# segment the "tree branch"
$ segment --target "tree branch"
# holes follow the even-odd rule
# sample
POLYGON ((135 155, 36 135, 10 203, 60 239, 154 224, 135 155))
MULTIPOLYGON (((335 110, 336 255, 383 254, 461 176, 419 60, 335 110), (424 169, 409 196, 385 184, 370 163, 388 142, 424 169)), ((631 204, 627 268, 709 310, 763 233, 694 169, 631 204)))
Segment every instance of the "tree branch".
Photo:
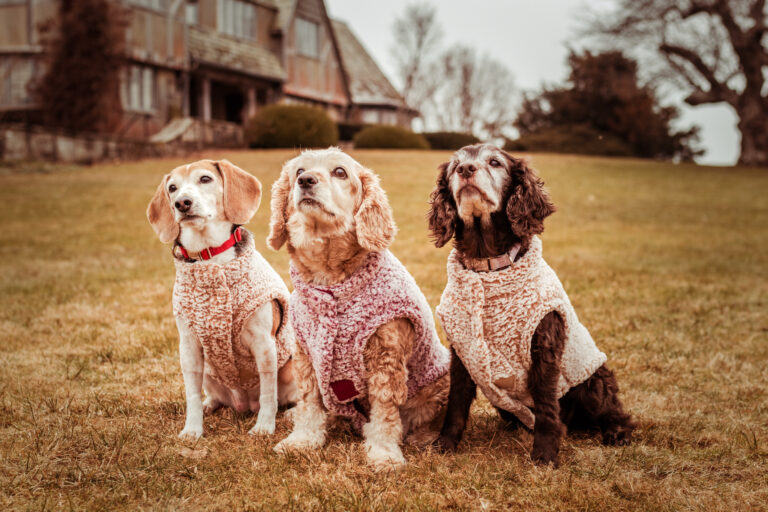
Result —
POLYGON ((766 0, 756 0, 752 6, 750 10, 750 16, 752 17, 756 27, 766 28, 766 16, 764 11, 766 3, 766 0))
POLYGON ((724 101, 728 102, 723 95, 712 90, 708 91, 696 90, 687 97, 686 97, 684 101, 691 106, 696 106, 704 104, 719 103, 724 101))
MULTIPOLYGON (((683 47, 666 43, 660 45, 659 50, 669 58, 676 56, 686 61, 706 80, 710 87, 709 91, 703 91, 700 86, 696 88, 699 89, 690 95, 685 101, 692 105, 697 104, 720 102, 724 101, 734 105, 737 102, 738 94, 716 78, 714 72, 707 66, 699 55, 690 49, 683 47), (697 103, 690 103, 694 101, 697 103)), ((685 73, 685 78, 691 85, 695 87, 692 78, 685 73)))
POLYGON ((719 17, 727 31, 734 48, 736 48, 742 44, 744 39, 745 35, 741 28, 735 20, 733 13, 730 7, 729 0, 717 0, 712 6, 711 11, 719 17))

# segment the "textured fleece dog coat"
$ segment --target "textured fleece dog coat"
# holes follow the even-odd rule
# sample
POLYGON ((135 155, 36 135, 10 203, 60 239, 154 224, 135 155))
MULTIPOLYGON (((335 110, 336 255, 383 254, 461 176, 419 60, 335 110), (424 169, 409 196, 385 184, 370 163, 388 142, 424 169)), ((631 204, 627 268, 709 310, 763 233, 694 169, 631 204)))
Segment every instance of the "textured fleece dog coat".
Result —
POLYGON ((241 254, 228 263, 221 265, 204 261, 192 262, 176 259, 176 277, 173 296, 173 315, 183 318, 203 347, 205 373, 228 388, 251 389, 259 384, 258 367, 250 349, 242 342, 241 335, 244 325, 257 310, 269 301, 276 300, 280 303, 283 313, 283 320, 276 334, 277 348, 277 369, 281 368, 290 358, 293 341, 292 327, 286 320, 289 293, 285 283, 261 255, 255 249, 252 236, 247 232, 241 254))
POLYGON ((451 253, 447 263, 448 282, 436 311, 449 341, 474 380, 492 404, 513 413, 529 428, 533 428, 535 418, 529 407, 534 405, 527 387, 527 377, 531 364, 531 339, 543 316, 556 310, 564 320, 567 337, 562 358, 558 388, 558 397, 563 396, 568 390, 589 378, 606 360, 606 355, 597 348, 590 334, 580 322, 557 276, 542 257, 541 239, 533 237, 528 252, 507 269, 494 272, 474 272, 464 268, 455 249, 451 253))
POLYGON ((399 260, 388 251, 370 253, 362 266, 343 282, 329 287, 314 286, 302 280, 296 268, 292 266, 291 276, 295 289, 290 298, 291 318, 299 345, 311 360, 325 407, 333 413, 351 418, 358 428, 365 421, 362 415, 354 406, 354 399, 367 397, 367 378, 363 354, 366 343, 379 327, 396 318, 408 318, 416 331, 412 354, 407 364, 408 373, 407 386, 409 398, 448 372, 450 361, 449 351, 439 341, 430 307, 414 280, 399 260))

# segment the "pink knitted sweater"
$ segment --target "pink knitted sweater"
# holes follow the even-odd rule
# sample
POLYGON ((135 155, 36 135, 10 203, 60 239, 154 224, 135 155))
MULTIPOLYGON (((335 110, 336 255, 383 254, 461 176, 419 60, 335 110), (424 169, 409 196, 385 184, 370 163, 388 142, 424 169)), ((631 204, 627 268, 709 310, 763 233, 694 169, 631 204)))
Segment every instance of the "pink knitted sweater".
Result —
POLYGON ((439 341, 430 307, 414 280, 399 260, 388 251, 370 253, 362 266, 343 282, 329 287, 314 286, 302 280, 296 268, 292 266, 291 276, 295 289, 290 298, 291 318, 299 345, 311 359, 325 407, 333 413, 352 418, 355 424, 362 425, 363 418, 353 405, 354 399, 367 397, 367 378, 363 353, 366 344, 377 328, 396 318, 408 318, 416 329, 412 354, 407 364, 408 374, 408 398, 447 373, 450 361, 449 351, 439 341))
POLYGON ((534 404, 527 388, 527 378, 531 365, 530 347, 533 335, 542 318, 550 312, 557 311, 564 320, 567 337, 561 361, 558 396, 562 396, 572 387, 586 380, 606 361, 606 356, 596 346, 588 331, 580 322, 557 276, 542 257, 542 245, 539 237, 533 237, 527 253, 507 269, 494 272, 477 272, 465 269, 456 251, 452 251, 448 260, 448 282, 436 311, 449 341, 474 380, 492 404, 513 413, 529 428, 533 428, 535 418, 529 407, 534 404))
POLYGON ((283 320, 276 334, 277 346, 278 370, 290 359, 294 337, 291 325, 286 320, 289 293, 284 282, 262 256, 255 249, 252 236, 246 231, 241 253, 229 263, 221 265, 204 261, 188 262, 179 259, 175 260, 176 274, 173 297, 173 310, 175 316, 183 318, 202 345, 204 358, 205 373, 226 387, 234 389, 251 389, 259 384, 259 374, 257 365, 250 349, 241 341, 241 332, 246 322, 262 305, 274 299, 280 303, 283 311, 283 320))

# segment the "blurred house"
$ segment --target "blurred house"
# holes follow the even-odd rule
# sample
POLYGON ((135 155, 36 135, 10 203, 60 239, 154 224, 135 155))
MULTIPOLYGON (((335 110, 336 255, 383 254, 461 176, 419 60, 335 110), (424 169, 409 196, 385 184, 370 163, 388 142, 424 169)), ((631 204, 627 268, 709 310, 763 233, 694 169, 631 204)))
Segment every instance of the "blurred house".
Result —
MULTIPOLYGON (((134 138, 147 138, 183 118, 232 127, 242 126, 264 105, 278 102, 314 105, 323 108, 335 121, 409 125, 417 112, 409 108, 347 25, 329 18, 323 0, 117 0, 128 10, 127 59, 121 78, 121 97, 123 112, 119 135, 134 138)), ((42 71, 39 24, 57 14, 57 0, 0 0, 0 122, 26 119, 34 115, 35 107, 26 88, 29 81, 42 71)))

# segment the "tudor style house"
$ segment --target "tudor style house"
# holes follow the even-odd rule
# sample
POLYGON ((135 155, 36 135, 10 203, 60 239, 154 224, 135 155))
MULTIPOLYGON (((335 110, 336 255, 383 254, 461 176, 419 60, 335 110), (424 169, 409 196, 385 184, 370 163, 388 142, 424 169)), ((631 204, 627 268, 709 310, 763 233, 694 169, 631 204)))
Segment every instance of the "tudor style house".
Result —
MULTIPOLYGON (((347 24, 329 17, 323 0, 115 0, 125 7, 129 21, 127 29, 127 61, 121 75, 121 98, 124 114, 117 134, 130 138, 150 138, 173 120, 193 119, 208 123, 243 125, 264 105, 280 102, 320 106, 336 121, 409 126, 417 112, 409 108, 347 24)), ((35 109, 26 86, 42 69, 39 24, 57 14, 57 0, 0 0, 0 122, 17 120, 35 109)))

